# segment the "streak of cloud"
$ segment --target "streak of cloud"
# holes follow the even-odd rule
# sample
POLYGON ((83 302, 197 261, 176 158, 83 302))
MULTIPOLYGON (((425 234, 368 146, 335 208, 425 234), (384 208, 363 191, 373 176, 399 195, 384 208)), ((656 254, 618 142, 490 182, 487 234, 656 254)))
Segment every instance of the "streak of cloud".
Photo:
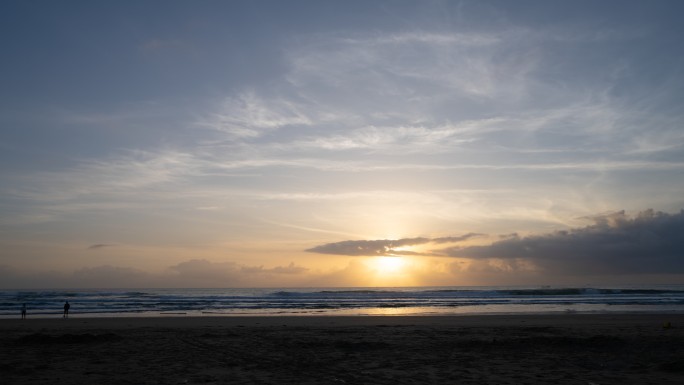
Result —
POLYGON ((301 266, 297 266, 292 261, 289 265, 285 266, 279 266, 271 268, 264 268, 263 266, 253 267, 243 267, 239 270, 242 272, 252 274, 267 274, 271 273, 276 274, 300 274, 305 272, 310 269, 301 266))
POLYGON ((419 237, 413 238, 405 238, 394 240, 350 240, 320 245, 304 251, 316 253, 352 256, 374 256, 397 255, 426 255, 423 253, 415 252, 408 250, 401 250, 401 247, 421 245, 432 243, 455 243, 464 241, 481 235, 476 233, 469 233, 461 236, 432 238, 419 237))
POLYGON ((110 244, 94 244, 87 247, 88 250, 96 250, 104 248, 114 246, 110 244))

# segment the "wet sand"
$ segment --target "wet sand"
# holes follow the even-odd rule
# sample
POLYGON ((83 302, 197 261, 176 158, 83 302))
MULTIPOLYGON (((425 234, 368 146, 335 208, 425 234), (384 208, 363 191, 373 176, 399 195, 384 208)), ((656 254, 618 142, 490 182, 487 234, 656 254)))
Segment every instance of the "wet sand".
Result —
POLYGON ((69 319, 0 320, 0 380, 8 384, 421 384, 684 384, 684 314, 598 315, 564 315, 505 315, 409 317, 394 316, 378 317, 262 317, 82 318, 76 315, 69 319))

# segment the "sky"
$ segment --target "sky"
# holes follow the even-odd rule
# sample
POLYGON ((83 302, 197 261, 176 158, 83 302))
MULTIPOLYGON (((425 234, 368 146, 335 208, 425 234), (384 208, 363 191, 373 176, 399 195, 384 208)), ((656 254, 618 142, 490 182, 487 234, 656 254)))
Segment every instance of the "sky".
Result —
POLYGON ((684 44, 681 1, 380 1, 67 1, 7 0, 0 9, 0 288, 121 287, 296 287, 503 285, 594 285, 684 283, 684 44))

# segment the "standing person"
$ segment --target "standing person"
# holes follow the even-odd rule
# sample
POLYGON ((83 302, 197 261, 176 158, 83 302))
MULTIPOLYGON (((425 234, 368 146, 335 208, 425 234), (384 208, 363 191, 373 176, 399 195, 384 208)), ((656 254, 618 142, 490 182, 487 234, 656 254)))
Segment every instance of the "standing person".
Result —
POLYGON ((65 300, 64 309, 63 318, 68 318, 68 316, 70 305, 67 300, 66 302, 65 300))
POLYGON ((21 319, 26 319, 26 314, 27 310, 25 302, 22 306, 21 311, 21 319))

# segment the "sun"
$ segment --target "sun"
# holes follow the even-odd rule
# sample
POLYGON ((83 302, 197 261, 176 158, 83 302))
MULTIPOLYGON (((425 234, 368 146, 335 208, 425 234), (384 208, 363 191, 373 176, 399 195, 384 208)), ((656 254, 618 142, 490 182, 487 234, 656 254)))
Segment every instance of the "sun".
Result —
POLYGON ((402 257, 390 256, 382 256, 380 257, 374 257, 373 264, 380 274, 389 275, 398 274, 402 272, 405 262, 402 257))
POLYGON ((368 269, 365 276, 368 286, 386 287, 405 286, 414 286, 416 281, 414 276, 413 278, 415 262, 410 258, 403 256, 396 256, 386 255, 382 256, 369 257, 366 261, 365 264, 368 269))

